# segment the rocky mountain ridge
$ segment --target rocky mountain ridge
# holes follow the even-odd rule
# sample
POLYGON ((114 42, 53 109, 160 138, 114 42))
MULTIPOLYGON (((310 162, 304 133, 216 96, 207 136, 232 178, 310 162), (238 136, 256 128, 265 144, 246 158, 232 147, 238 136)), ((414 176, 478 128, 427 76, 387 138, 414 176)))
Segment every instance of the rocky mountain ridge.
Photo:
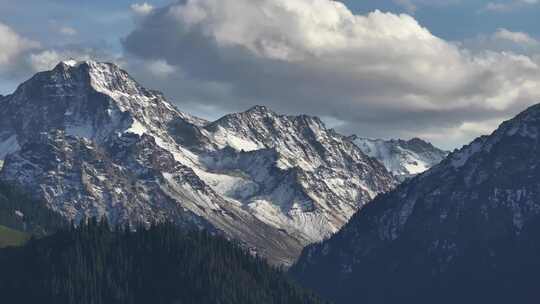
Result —
POLYGON ((503 123, 493 134, 479 138, 461 149, 452 153, 437 166, 398 186, 395 190, 380 196, 354 216, 340 232, 327 241, 307 247, 292 272, 301 281, 338 303, 349 303, 361 297, 366 303, 396 303, 400 302, 423 303, 506 303, 510 302, 533 303, 537 301, 537 290, 533 283, 540 268, 537 258, 540 252, 537 240, 540 233, 540 162, 538 155, 540 148, 540 104, 528 109, 513 119, 503 123))
POLYGON ((214 122, 209 122, 180 111, 165 99, 161 93, 145 89, 116 65, 108 63, 67 61, 61 63, 52 70, 39 73, 0 101, 0 159, 4 160, 0 180, 30 191, 33 196, 44 200, 49 208, 69 219, 77 221, 90 216, 106 216, 112 223, 168 221, 191 227, 205 227, 237 240, 277 264, 289 265, 307 244, 319 241, 338 231, 355 212, 378 194, 389 190, 396 185, 396 180, 380 163, 368 157, 347 138, 327 128, 316 117, 279 115, 260 105, 245 112, 228 115, 214 122))

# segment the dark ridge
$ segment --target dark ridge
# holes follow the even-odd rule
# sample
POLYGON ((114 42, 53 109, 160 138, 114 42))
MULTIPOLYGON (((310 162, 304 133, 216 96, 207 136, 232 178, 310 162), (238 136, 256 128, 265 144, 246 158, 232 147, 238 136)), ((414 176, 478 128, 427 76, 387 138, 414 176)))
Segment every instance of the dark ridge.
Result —
POLYGON ((411 303, 423 304, 478 303, 502 304, 511 303, 538 303, 539 293, 537 283, 540 270, 540 244, 538 240, 540 233, 540 158, 540 106, 536 105, 503 124, 489 136, 479 137, 470 144, 450 154, 443 162, 424 173, 400 184, 395 190, 380 195, 358 213, 336 234, 324 242, 308 246, 290 272, 307 287, 336 302, 346 304, 360 302, 374 304, 411 303))

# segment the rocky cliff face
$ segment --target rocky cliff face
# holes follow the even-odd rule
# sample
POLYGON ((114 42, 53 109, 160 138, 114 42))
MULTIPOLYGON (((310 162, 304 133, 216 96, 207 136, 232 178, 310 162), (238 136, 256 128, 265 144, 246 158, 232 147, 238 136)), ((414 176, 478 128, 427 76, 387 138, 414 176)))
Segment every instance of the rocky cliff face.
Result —
POLYGON ((341 231, 329 240, 306 248, 293 272, 301 281, 340 303, 350 303, 354 299, 361 299, 366 303, 393 303, 400 302, 423 303, 506 303, 510 302, 533 303, 538 299, 535 277, 540 269, 538 238, 540 234, 540 157, 540 104, 530 108, 515 118, 502 124, 492 135, 479 138, 464 148, 451 154, 440 164, 401 185, 395 190, 381 196, 355 215, 341 231))
POLYGON ((209 122, 179 111, 158 92, 145 89, 114 64, 91 62, 62 62, 55 69, 38 74, 0 101, 0 159, 4 160, 0 180, 29 190, 33 196, 45 200, 48 207, 69 219, 77 221, 89 216, 106 216, 113 223, 146 223, 165 220, 192 227, 207 227, 239 241, 278 264, 290 264, 307 244, 319 241, 338 231, 355 212, 378 194, 389 190, 397 184, 394 177, 378 162, 368 157, 347 138, 326 128, 319 119, 307 116, 282 116, 260 105, 242 113, 228 115, 214 122, 209 122))

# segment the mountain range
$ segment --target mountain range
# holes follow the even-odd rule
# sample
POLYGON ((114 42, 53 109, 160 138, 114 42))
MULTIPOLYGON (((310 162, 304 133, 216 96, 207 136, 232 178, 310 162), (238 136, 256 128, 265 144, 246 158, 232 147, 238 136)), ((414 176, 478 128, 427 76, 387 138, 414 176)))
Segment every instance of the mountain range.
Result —
POLYGON ((358 212, 342 230, 326 241, 308 246, 291 272, 299 281, 338 303, 537 303, 539 294, 536 283, 540 269, 540 247, 538 241, 540 230, 540 105, 535 105, 503 124, 491 135, 478 138, 468 145, 452 153, 438 165, 398 186, 395 190, 378 196, 374 201, 358 212))
MULTIPOLYGON (((538 236, 540 229, 540 139, 540 105, 533 106, 500 126, 493 134, 481 137, 459 150, 449 153, 417 138, 410 140, 381 140, 345 136, 328 127, 317 117, 281 115, 263 106, 256 106, 244 112, 229 114, 215 121, 208 121, 181 111, 158 92, 144 88, 119 67, 112 63, 64 61, 49 71, 39 73, 19 86, 14 93, 0 98, 0 223, 4 239, 12 243, 17 230, 43 236, 67 226, 67 222, 83 223, 89 218, 102 218, 115 226, 154 227, 155 223, 172 223, 176 227, 158 236, 173 235, 177 227, 187 231, 203 229, 237 243, 251 254, 262 256, 275 265, 292 266, 289 273, 300 283, 336 303, 536 303, 538 298, 536 279, 540 270, 538 236)), ((294 297, 295 287, 284 285, 284 293, 294 297)), ((99 228, 96 233, 110 241, 112 237, 99 228)), ((81 236, 88 237, 83 225, 81 236)), ((93 257, 99 260, 100 250, 93 257)))
POLYGON ((254 252, 266 257, 274 264, 289 265, 296 259, 305 245, 325 239, 338 231, 352 215, 379 194, 390 190, 398 184, 397 180, 379 161, 366 155, 351 139, 327 128, 320 119, 306 115, 294 116, 279 115, 264 106, 256 106, 245 112, 227 115, 216 121, 210 122, 180 111, 160 93, 143 87, 116 65, 111 63, 64 61, 51 70, 39 73, 19 86, 15 92, 0 99, 0 157, 4 162, 0 175, 1 182, 24 191, 67 220, 77 222, 90 217, 105 217, 113 224, 133 224, 169 221, 181 227, 205 228, 240 242, 254 252))

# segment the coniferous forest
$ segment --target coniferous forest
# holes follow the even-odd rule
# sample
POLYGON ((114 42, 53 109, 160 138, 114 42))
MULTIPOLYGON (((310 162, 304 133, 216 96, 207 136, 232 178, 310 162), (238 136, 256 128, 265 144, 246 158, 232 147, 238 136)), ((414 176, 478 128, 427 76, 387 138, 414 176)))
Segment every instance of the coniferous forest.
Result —
POLYGON ((106 221, 89 220, 86 224, 65 229, 45 238, 30 240, 25 247, 0 249, 0 293, 3 303, 77 304, 166 303, 199 304, 286 303, 290 304, 323 303, 309 292, 299 288, 287 279, 281 271, 271 267, 263 260, 252 256, 239 247, 222 238, 213 236, 201 231, 185 232, 170 224, 155 225, 147 229, 111 229, 106 221))
POLYGON ((0 225, 8 227, 15 230, 28 232, 38 236, 49 234, 68 225, 68 221, 55 212, 47 208, 44 203, 31 198, 22 191, 10 185, 0 182, 0 225))

